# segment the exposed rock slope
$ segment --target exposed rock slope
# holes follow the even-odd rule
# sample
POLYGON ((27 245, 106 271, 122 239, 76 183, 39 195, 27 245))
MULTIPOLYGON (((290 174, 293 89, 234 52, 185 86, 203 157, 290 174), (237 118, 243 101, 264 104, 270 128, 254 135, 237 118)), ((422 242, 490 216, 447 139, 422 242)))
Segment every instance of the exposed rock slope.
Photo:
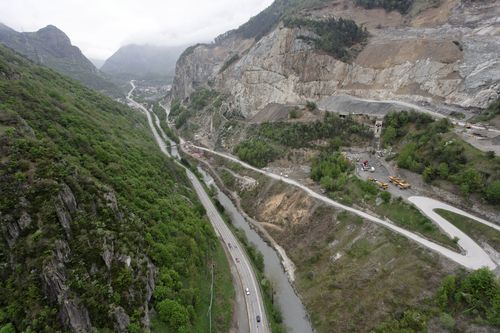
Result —
POLYGON ((404 16, 396 12, 386 12, 381 9, 365 9, 355 6, 352 0, 330 0, 321 2, 313 7, 296 11, 294 15, 318 19, 329 17, 341 17, 354 20, 357 24, 366 26, 371 35, 363 49, 351 63, 341 62, 325 52, 315 49, 301 37, 311 33, 303 28, 288 28, 279 22, 260 39, 247 38, 241 33, 229 33, 219 38, 213 44, 196 46, 185 52, 178 62, 172 97, 182 99, 189 96, 197 87, 209 84, 229 95, 235 107, 246 117, 251 117, 271 103, 291 104, 300 103, 310 100, 320 101, 333 95, 349 95, 377 99, 392 99, 483 108, 499 96, 500 88, 500 24, 498 20, 500 5, 497 1, 442 0, 437 8, 425 6, 404 16))

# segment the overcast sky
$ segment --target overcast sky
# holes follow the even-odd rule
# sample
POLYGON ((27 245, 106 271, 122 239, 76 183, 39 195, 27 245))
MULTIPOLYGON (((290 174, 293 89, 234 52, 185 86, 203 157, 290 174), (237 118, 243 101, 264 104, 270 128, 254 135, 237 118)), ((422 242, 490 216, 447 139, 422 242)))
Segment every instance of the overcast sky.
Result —
POLYGON ((0 21, 18 31, 35 31, 50 24, 57 26, 69 36, 73 44, 80 48, 86 56, 98 59, 106 59, 121 46, 130 43, 145 43, 161 45, 183 45, 211 41, 219 34, 237 27, 271 4, 273 0, 0 0, 0 21))

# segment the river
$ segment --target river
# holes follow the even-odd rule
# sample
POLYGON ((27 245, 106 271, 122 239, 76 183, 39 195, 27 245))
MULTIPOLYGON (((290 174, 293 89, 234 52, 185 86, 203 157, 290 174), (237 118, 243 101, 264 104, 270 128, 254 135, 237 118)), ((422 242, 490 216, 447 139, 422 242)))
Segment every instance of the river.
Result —
POLYGON ((217 190, 218 199, 236 227, 244 231, 248 239, 263 255, 265 266, 265 275, 272 283, 275 294, 274 299, 282 313, 283 321, 286 327, 287 332, 292 333, 312 333, 313 329, 308 319, 304 306, 292 287, 282 266, 280 259, 274 249, 265 242, 256 231, 251 228, 248 223, 231 201, 216 185, 212 177, 198 167, 203 176, 205 183, 209 186, 215 186, 217 190))

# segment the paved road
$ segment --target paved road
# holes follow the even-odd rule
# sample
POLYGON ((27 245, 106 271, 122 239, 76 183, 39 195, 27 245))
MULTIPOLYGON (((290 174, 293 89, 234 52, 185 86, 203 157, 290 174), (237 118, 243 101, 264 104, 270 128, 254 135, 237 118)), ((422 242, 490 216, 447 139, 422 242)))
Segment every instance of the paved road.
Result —
MULTIPOLYGON (((245 299, 248 317, 248 327, 250 333, 265 333, 270 332, 266 315, 261 291, 258 285, 257 279, 249 259, 244 250, 237 240, 216 209, 202 185, 193 173, 181 164, 176 162, 185 169, 190 180, 197 194, 207 213, 209 219, 214 228, 227 250, 238 272, 241 282, 244 288, 248 288, 249 295, 245 295, 245 299), (260 316, 261 322, 257 323, 256 316, 260 316)), ((156 141, 164 154, 170 157, 164 139, 161 137, 153 123, 153 118, 151 113, 143 106, 132 99, 131 95, 135 88, 133 81, 131 81, 132 89, 127 96, 128 101, 134 106, 141 110, 147 116, 149 125, 156 141)), ((239 323, 240 331, 246 331, 244 323, 239 323)), ((160 128, 162 135, 168 139, 165 134, 160 128)))
MULTIPOLYGON (((487 128, 487 127, 470 124, 460 121, 455 120, 441 113, 434 111, 429 108, 423 107, 419 105, 412 103, 403 101, 395 100, 377 100, 357 97, 345 95, 339 95, 340 98, 344 97, 356 102, 356 101, 377 104, 389 104, 396 105, 403 108, 412 109, 420 112, 425 113, 435 118, 441 119, 442 118, 448 118, 455 126, 465 127, 477 130, 482 130, 495 133, 500 135, 500 130, 493 128, 487 128)), ((368 111, 365 113, 370 114, 370 112, 368 111)))
MULTIPOLYGON (((466 235, 442 218, 437 222, 442 228, 445 224, 453 226, 446 228, 452 238, 457 237, 462 241, 458 244, 465 250, 465 254, 458 253, 435 243, 416 234, 398 226, 388 220, 383 220, 357 209, 342 204, 320 194, 292 179, 288 178, 256 168, 244 162, 233 156, 208 149, 200 146, 192 145, 193 147, 222 157, 237 163, 245 167, 274 179, 279 180, 299 188, 306 192, 310 196, 322 201, 331 206, 350 212, 370 221, 377 223, 422 245, 452 260, 465 267, 472 269, 477 269, 483 267, 487 267, 494 270, 497 266, 483 249, 466 235)), ((434 220, 436 213, 432 214, 433 210, 420 205, 419 208, 423 208, 424 212, 434 220)))

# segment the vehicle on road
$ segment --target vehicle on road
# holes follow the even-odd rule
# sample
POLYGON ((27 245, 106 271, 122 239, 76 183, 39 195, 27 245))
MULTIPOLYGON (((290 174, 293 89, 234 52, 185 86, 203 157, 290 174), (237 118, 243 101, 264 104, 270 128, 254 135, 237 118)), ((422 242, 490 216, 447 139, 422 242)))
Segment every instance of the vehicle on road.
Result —
POLYGON ((250 293, 249 288, 245 288, 245 291, 246 295, 250 295, 250 293))
POLYGON ((260 315, 258 315, 256 316, 256 320, 259 324, 261 321, 260 315))
POLYGON ((236 262, 239 263, 240 261, 240 259, 239 258, 235 258, 236 262))

